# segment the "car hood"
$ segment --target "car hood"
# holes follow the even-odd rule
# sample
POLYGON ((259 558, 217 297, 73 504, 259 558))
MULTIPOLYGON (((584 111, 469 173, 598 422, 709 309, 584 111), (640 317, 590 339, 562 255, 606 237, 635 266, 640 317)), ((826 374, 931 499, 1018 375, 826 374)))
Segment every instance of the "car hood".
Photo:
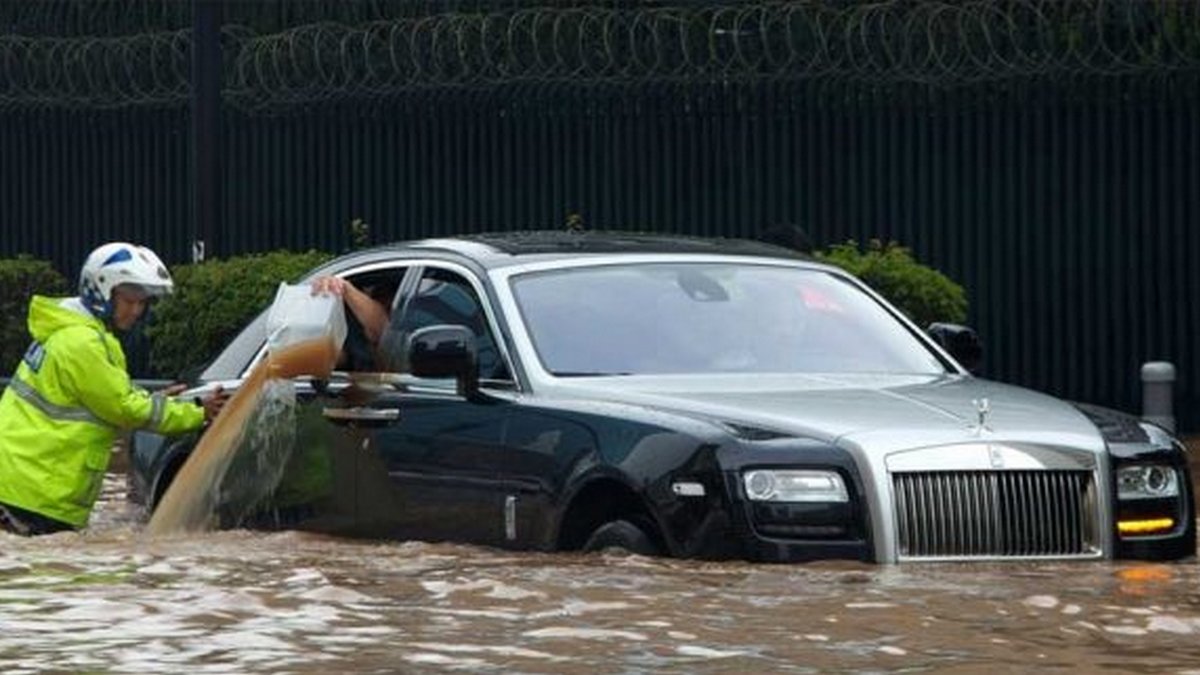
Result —
POLYGON ((1072 405, 1052 397, 1021 388, 968 376, 950 375, 805 374, 801 375, 638 376, 583 379, 563 385, 561 394, 635 404, 782 434, 816 438, 849 448, 887 454, 902 449, 981 441, 1040 444, 1104 452, 1104 442, 1095 426, 1072 405))

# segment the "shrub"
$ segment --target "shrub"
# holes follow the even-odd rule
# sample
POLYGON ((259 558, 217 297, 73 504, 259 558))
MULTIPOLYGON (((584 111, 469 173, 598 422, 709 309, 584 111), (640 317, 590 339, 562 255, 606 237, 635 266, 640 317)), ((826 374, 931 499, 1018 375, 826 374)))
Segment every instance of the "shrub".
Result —
POLYGON ((908 249, 892 241, 884 245, 878 240, 871 240, 863 252, 855 241, 830 246, 827 251, 815 253, 819 260, 836 265, 857 277, 897 307, 923 329, 933 322, 963 323, 966 319, 968 303, 963 288, 938 271, 916 262, 908 249))
POLYGON ((29 301, 34 294, 58 296, 67 294, 67 281, 48 262, 23 255, 9 259, 0 259, 0 372, 0 376, 8 376, 13 373, 19 360, 27 348, 31 339, 27 329, 27 318, 29 301))
POLYGON ((315 251, 301 253, 279 251, 264 254, 250 255, 175 267, 172 271, 176 287, 175 292, 155 306, 154 316, 146 331, 150 339, 150 359, 155 369, 164 376, 176 377, 208 362, 252 319, 270 303, 280 282, 294 282, 308 271, 331 258, 331 254, 315 251))

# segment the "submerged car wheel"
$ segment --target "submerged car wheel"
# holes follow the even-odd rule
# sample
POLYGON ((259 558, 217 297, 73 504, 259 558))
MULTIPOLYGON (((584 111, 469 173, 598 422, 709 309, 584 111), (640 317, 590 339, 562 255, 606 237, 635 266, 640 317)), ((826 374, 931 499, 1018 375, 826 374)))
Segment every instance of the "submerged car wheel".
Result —
POLYGON ((615 520, 604 524, 594 531, 583 546, 583 550, 589 552, 599 551, 611 548, 618 548, 638 555, 653 556, 661 555, 661 549, 652 537, 642 527, 627 520, 615 520))

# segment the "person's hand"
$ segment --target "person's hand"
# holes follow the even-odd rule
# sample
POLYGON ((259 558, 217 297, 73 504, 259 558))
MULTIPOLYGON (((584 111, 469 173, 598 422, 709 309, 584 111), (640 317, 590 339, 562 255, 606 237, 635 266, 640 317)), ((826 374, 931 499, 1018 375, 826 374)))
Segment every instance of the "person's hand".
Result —
POLYGON ((217 386, 214 390, 204 397, 200 402, 204 409, 205 415, 205 421, 211 423, 219 414, 225 404, 229 400, 229 395, 224 391, 222 387, 217 386))
POLYGON ((164 388, 156 392, 168 397, 173 397, 182 393, 188 389, 189 385, 185 383, 177 383, 164 388))
POLYGON ((348 283, 343 279, 339 277, 329 276, 324 276, 314 279, 311 283, 313 296, 317 295, 328 294, 341 297, 345 294, 348 283))

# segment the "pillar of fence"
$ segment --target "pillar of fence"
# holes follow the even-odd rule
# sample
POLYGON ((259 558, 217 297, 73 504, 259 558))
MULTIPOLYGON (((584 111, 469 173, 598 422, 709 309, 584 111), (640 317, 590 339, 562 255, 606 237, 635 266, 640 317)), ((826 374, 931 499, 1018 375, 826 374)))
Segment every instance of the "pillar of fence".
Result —
POLYGON ((1175 419, 1173 415, 1173 387, 1176 376, 1174 364, 1167 362, 1147 362, 1141 366, 1141 377, 1143 385, 1143 405, 1142 418, 1163 427, 1174 434, 1175 428, 1175 419))
POLYGON ((222 62, 221 42, 222 0, 195 0, 193 7, 192 71, 192 151, 194 190, 193 201, 194 237, 192 249, 193 262, 199 262, 216 251, 215 240, 221 230, 222 204, 221 112, 222 62))

